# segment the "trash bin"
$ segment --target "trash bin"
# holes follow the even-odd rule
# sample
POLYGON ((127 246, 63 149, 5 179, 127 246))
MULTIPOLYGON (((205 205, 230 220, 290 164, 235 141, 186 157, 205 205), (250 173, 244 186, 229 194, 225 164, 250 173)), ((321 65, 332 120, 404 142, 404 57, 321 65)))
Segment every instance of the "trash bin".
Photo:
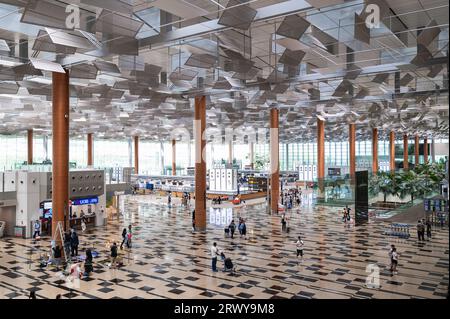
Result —
POLYGON ((0 238, 4 237, 5 230, 6 226, 6 222, 4 221, 0 221, 0 238))

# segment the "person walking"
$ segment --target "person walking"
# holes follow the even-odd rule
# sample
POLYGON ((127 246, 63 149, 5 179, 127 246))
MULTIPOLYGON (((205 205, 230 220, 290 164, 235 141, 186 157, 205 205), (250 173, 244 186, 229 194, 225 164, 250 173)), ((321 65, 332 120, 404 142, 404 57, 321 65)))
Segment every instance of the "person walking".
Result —
POLYGON ((393 270, 393 264, 392 253, 395 248, 396 248, 395 245, 392 244, 388 254, 390 261, 390 271, 392 274, 393 270))
POLYGON ((79 240, 78 236, 75 230, 73 228, 72 230, 70 244, 71 242, 71 256, 78 256, 78 252, 79 240))
POLYGON ((85 277, 89 277, 90 274, 93 270, 93 258, 91 249, 88 248, 86 251, 86 259, 84 263, 84 275, 85 277))
POLYGON ((247 239, 246 236, 247 227, 246 226, 245 220, 242 220, 241 228, 242 226, 241 232, 241 236, 245 237, 243 238, 246 239, 247 239))
POLYGON ((219 250, 217 246, 216 242, 214 242, 210 250, 211 254, 212 262, 212 271, 214 272, 218 272, 217 267, 217 259, 220 254, 219 255, 219 250))
POLYGON ((300 256, 303 261, 303 251, 304 243, 300 235, 299 237, 298 235, 298 239, 296 243, 297 257, 297 264, 298 262, 298 257, 300 256))
POLYGON ((129 250, 132 246, 132 234, 131 232, 127 232, 126 237, 126 246, 129 250))
POLYGON ((287 222, 286 221, 285 214, 282 214, 281 222, 282 226, 282 232, 286 232, 286 226, 287 222))
POLYGON ((115 268, 116 264, 117 254, 118 256, 118 251, 116 243, 115 242, 111 245, 110 249, 111 263, 110 268, 115 268))
POLYGON ((29 295, 29 299, 37 299, 36 296, 36 294, 34 290, 32 291, 30 291, 29 295))
POLYGON ((34 231, 33 238, 35 239, 36 237, 40 237, 41 229, 41 225, 39 220, 36 220, 34 224, 34 231))
POLYGON ((432 233, 431 235, 432 230, 432 226, 430 221, 428 218, 425 225, 426 227, 427 240, 430 240, 432 237, 432 233))
POLYGON ((419 241, 423 241, 425 240, 424 236, 425 230, 425 225, 421 222, 423 221, 419 220, 417 226, 418 239, 419 241))
POLYGON ((397 267, 398 263, 399 255, 397 252, 396 247, 392 248, 392 252, 391 256, 392 262, 392 268, 391 275, 394 275, 398 273, 397 271, 397 267))
POLYGON ((64 247, 65 259, 67 260, 71 254, 71 235, 69 231, 66 231, 64 235, 64 247))
POLYGON ((123 228, 121 236, 122 236, 122 241, 120 247, 121 251, 123 248, 123 244, 126 243, 127 239, 127 228, 123 228))
POLYGON ((234 220, 232 220, 229 226, 230 233, 232 240, 234 237, 235 230, 236 226, 234 220))

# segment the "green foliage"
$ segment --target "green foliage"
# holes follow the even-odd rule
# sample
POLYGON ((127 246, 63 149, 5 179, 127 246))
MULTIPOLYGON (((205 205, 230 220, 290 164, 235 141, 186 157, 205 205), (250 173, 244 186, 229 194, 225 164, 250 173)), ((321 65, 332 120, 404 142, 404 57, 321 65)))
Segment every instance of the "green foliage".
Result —
POLYGON ((384 202, 386 202, 388 195, 397 195, 397 190, 396 186, 395 173, 387 172, 383 172, 379 171, 376 175, 373 175, 369 183, 369 193, 374 196, 376 196, 380 193, 383 193, 384 197, 384 202))
POLYGON ((254 169, 257 170, 263 170, 269 162, 269 161, 268 157, 257 154, 256 154, 254 158, 254 169))
POLYGON ((390 172, 379 172, 371 177, 369 184, 369 193, 373 196, 377 196, 379 193, 383 193, 385 202, 388 195, 398 196, 402 199, 410 195, 412 201, 419 196, 424 196, 438 189, 439 184, 445 177, 445 163, 433 163, 431 164, 424 164, 418 165, 412 170, 405 170, 394 173, 390 172))

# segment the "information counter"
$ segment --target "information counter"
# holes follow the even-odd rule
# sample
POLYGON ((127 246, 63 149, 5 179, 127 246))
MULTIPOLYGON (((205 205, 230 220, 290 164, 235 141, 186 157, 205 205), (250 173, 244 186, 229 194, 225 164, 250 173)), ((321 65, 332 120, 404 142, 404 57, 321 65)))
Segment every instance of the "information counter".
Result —
MULTIPOLYGON (((70 221, 70 227, 75 229, 77 230, 81 230, 81 222, 83 219, 83 217, 78 217, 74 218, 71 218, 70 221)), ((85 215, 84 217, 86 225, 87 228, 94 227, 95 225, 95 223, 96 215, 94 214, 90 215, 85 215)))

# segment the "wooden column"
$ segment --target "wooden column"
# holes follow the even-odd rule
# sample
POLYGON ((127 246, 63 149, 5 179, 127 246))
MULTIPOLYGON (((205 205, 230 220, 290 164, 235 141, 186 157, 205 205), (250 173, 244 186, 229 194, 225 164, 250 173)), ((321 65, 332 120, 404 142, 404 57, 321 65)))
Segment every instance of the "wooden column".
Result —
POLYGON ((176 141, 174 138, 172 141, 172 175, 175 176, 176 174, 176 141))
POLYGON ((204 134, 206 125, 206 96, 200 96, 195 98, 194 123, 195 154, 195 218, 196 228, 202 231, 206 230, 206 158, 205 160, 206 152, 205 150, 206 146, 206 142, 204 134))
POLYGON ((390 171, 393 172, 395 171, 395 134, 392 130, 389 134, 389 155, 390 171))
POLYGON ((270 175, 271 203, 271 212, 275 213, 278 212, 279 194, 279 110, 276 108, 272 108, 270 111, 270 175))
POLYGON ((372 133, 372 173, 375 174, 378 172, 378 130, 377 128, 373 128, 372 133))
POLYGON ((323 121, 319 119, 317 121, 317 161, 318 159, 317 168, 317 173, 319 189, 320 192, 323 192, 324 188, 325 169, 325 149, 324 136, 325 138, 324 129, 324 125, 325 127, 324 121, 323 121))
POLYGON ((87 165, 89 166, 93 166, 93 135, 92 133, 88 133, 87 136, 87 165))
POLYGON ((27 132, 27 144, 28 148, 27 157, 27 164, 29 165, 33 164, 33 131, 32 129, 28 129, 27 132))
POLYGON ((139 174, 139 136, 134 136, 134 158, 135 174, 139 174))
POLYGON ((425 164, 428 163, 428 140, 426 136, 424 139, 424 162, 425 164))
POLYGON ((407 170, 409 168, 408 153, 408 136, 409 135, 405 134, 403 136, 403 166, 404 170, 407 170))
POLYGON ((52 236, 61 247, 63 239, 60 236, 59 232, 56 231, 58 223, 61 222, 64 228, 68 228, 69 192, 68 188, 69 182, 69 95, 69 70, 64 73, 58 73, 54 72, 52 75, 52 90, 53 94, 52 101, 52 143, 53 147, 52 152, 52 209, 53 213, 52 224, 52 236))
POLYGON ((350 176, 353 178, 355 176, 356 170, 356 127, 354 123, 350 123, 352 124, 349 124, 349 148, 350 168, 350 176))
POLYGON ((420 141, 419 140, 419 136, 417 135, 416 134, 414 140, 415 138, 414 151, 415 161, 415 165, 419 165, 419 145, 420 141))

